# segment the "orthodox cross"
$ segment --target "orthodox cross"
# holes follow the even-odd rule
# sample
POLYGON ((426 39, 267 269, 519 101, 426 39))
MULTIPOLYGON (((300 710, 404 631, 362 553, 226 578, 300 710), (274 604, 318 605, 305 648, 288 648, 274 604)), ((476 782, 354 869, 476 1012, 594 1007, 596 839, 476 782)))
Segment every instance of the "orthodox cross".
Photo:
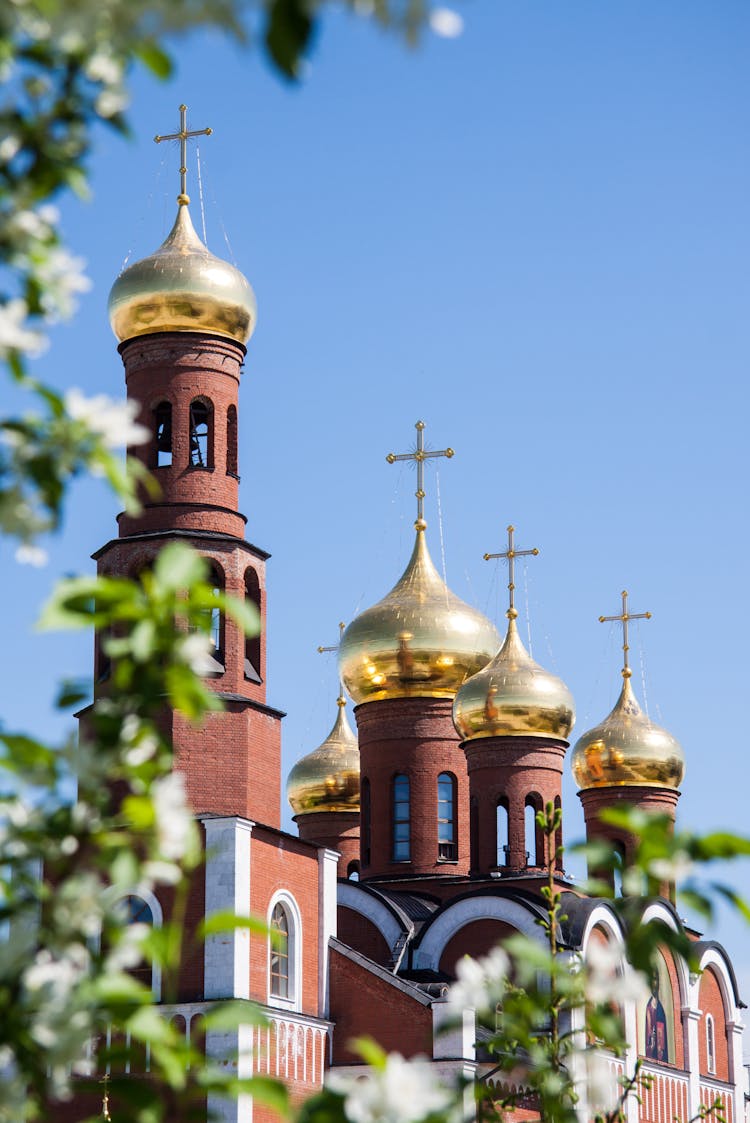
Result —
POLYGON ((507 528, 508 536, 508 548, 505 552, 497 553, 484 553, 484 560, 489 560, 499 558, 507 559, 509 570, 509 581, 508 585, 509 595, 509 607, 506 614, 509 620, 517 617, 517 612, 514 605, 515 577, 515 558, 523 556, 538 556, 539 552, 538 547, 525 550, 517 550, 514 546, 514 526, 510 524, 507 528))
POLYGON ((622 598, 622 614, 611 616, 599 616, 599 622, 621 622, 623 627, 623 643, 624 663, 622 671, 623 678, 630 678, 632 673, 629 666, 628 655, 629 650, 628 637, 628 621, 636 619, 650 619, 652 614, 648 612, 637 614, 629 613, 627 609, 627 603, 628 593, 624 589, 621 594, 622 598))
POLYGON ((187 162, 187 140, 202 135, 208 136, 212 134, 212 128, 207 128, 200 130, 188 131, 186 117, 187 105, 181 104, 179 108, 180 114, 180 131, 173 134, 157 135, 154 139, 156 143, 172 140, 180 140, 180 195, 177 200, 182 204, 189 202, 186 186, 187 162))
POLYGON ((386 457, 387 462, 391 464, 397 461, 415 461, 417 468, 417 489, 415 493, 418 501, 417 519, 415 525, 417 530, 425 530, 426 524, 423 515, 423 502, 425 497, 424 484, 424 460, 443 456, 449 458, 454 457, 454 450, 450 447, 443 450, 434 451, 424 449, 424 434, 425 424, 422 420, 416 423, 417 437, 416 447, 412 452, 401 454, 389 453, 386 457))
POLYGON ((111 1115, 109 1109, 109 1101, 108 1086, 110 1077, 108 1073, 102 1078, 102 1083, 104 1087, 102 1107, 102 1120, 111 1123, 111 1115))
MULTIPOLYGON (((340 639, 338 644, 330 646, 317 646, 318 653, 325 653, 338 652, 346 625, 344 622, 339 622, 340 639)), ((339 696, 337 700, 337 705, 342 706, 346 706, 343 683, 340 678, 339 683, 339 696)))

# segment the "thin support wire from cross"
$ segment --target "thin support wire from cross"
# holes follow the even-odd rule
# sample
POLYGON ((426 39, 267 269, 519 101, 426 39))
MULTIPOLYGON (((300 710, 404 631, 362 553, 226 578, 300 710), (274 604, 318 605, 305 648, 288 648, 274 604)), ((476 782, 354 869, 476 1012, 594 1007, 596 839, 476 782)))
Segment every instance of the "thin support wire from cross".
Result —
MULTIPOLYGON (((320 653, 331 653, 339 651, 346 624, 342 620, 338 625, 340 634, 339 643, 335 645, 327 646, 320 645, 316 650, 320 653)), ((346 706, 346 701, 343 682, 339 676, 339 695, 337 699, 337 705, 341 707, 346 706)))

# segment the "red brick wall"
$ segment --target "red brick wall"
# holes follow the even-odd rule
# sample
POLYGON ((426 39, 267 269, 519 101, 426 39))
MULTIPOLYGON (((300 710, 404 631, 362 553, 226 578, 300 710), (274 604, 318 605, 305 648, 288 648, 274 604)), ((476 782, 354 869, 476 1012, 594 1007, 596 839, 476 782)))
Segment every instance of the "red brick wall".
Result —
POLYGON ((212 530, 242 536, 245 522, 237 512, 238 478, 227 473, 227 411, 230 405, 237 406, 240 371, 246 349, 235 342, 200 333, 159 333, 125 342, 120 348, 125 368, 128 396, 140 404, 138 421, 153 432, 153 409, 163 401, 172 405, 172 465, 157 468, 153 442, 135 447, 131 452, 154 472, 161 488, 161 496, 156 500, 144 493, 144 511, 138 515, 121 515, 119 522, 122 536, 165 527, 165 508, 175 505, 169 514, 169 525, 175 526, 175 516, 183 529, 212 530), (198 396, 213 404, 213 445, 212 468, 193 468, 190 463, 189 432, 189 404, 198 396))
POLYGON ((334 950, 331 955, 330 995, 331 999, 331 1018, 337 1024, 334 1039, 333 1064, 361 1063, 361 1059, 347 1048, 348 1042, 362 1035, 371 1035, 387 1051, 395 1050, 408 1057, 421 1053, 432 1054, 432 1009, 422 1004, 334 950))
POLYGON ((712 969, 708 968, 701 976, 699 995, 699 1003, 702 1014, 698 1027, 699 1043, 699 1062, 701 1075, 724 1081, 729 1081, 729 1062, 725 1012, 720 985, 712 969), (715 1072, 709 1072, 708 1061, 706 1022, 709 1015, 713 1017, 714 1025, 714 1040, 715 1072))
POLYGON ((294 817, 301 838, 340 852, 338 864, 338 876, 344 878, 349 877, 349 868, 354 862, 359 869, 360 847, 360 816, 358 811, 341 812, 324 811, 304 813, 294 817))
MULTIPOLYGON (((583 806, 587 841, 608 840, 623 846, 626 863, 631 859, 636 842, 632 835, 610 824, 602 823, 599 816, 603 809, 625 805, 639 808, 646 812, 665 814, 674 820, 680 793, 672 789, 651 787, 628 786, 623 788, 609 787, 596 788, 577 792, 583 806)), ((674 901, 674 886, 666 883, 660 887, 661 896, 674 901)), ((601 871, 594 869, 589 871, 591 876, 601 876, 601 871)))
POLYGON ((508 923, 490 918, 484 918, 472 922, 462 928, 449 940, 444 949, 439 964, 440 970, 455 977, 455 965, 465 954, 476 958, 487 954, 503 940, 516 932, 508 923))
POLYGON ((391 950, 379 929, 368 919, 352 909, 340 907, 338 913, 337 935, 341 942, 352 948, 382 966, 388 968, 391 958, 391 950))
MULTIPOLYGON (((278 890, 287 890, 297 903, 301 915, 302 933, 302 1013, 319 1016, 318 993, 318 863, 317 850, 299 840, 256 826, 253 830, 251 842, 251 913, 266 921, 270 901, 278 890)), ((253 937, 251 941, 250 978, 251 997, 265 1003, 268 997, 269 961, 269 943, 262 937, 253 937)))
POLYGON ((362 880, 379 875, 395 878, 434 873, 449 875, 468 874, 469 865, 468 781, 465 757, 461 750, 452 720, 452 701, 448 699, 410 698, 368 702, 354 708, 358 729, 362 780, 369 779, 371 787, 371 859, 368 867, 361 867, 362 880), (441 772, 453 773, 458 783, 456 796, 458 861, 447 863, 438 861, 437 780, 441 772), (408 774, 410 782, 411 856, 410 862, 393 862, 392 857, 392 778, 399 773, 408 774))
POLYGON ((541 844, 541 833, 536 831, 534 839, 525 839, 525 810, 527 797, 535 796, 537 810, 541 810, 548 801, 553 803, 561 798, 561 785, 566 743, 549 739, 526 737, 498 737, 463 743, 468 765, 470 797, 476 805, 476 850, 474 871, 485 875, 497 866, 497 808, 502 799, 508 808, 508 837, 509 853, 506 864, 509 870, 523 869, 527 866, 526 852, 529 852, 528 865, 545 867, 548 855, 541 855, 542 861, 536 862, 537 835, 541 844))

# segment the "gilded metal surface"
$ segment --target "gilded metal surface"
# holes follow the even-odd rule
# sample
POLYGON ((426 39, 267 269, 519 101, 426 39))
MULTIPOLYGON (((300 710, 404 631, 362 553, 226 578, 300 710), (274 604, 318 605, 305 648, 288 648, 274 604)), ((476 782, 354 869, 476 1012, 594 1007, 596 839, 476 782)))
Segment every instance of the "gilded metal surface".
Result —
POLYGON ((173 228, 161 247, 153 254, 125 269, 115 281, 109 297, 109 316, 114 333, 120 341, 158 332, 177 331, 207 332, 231 338, 245 345, 255 328, 257 313, 256 299, 250 284, 238 269, 210 253, 195 232, 186 205, 180 205, 173 228))
POLYGON ((339 656, 340 675, 355 702, 404 697, 452 697, 464 681, 487 664, 499 646, 498 632, 489 620, 450 591, 440 577, 428 553, 423 528, 418 528, 413 552, 404 574, 389 594, 350 623, 342 638, 339 656))
POLYGON ((517 631, 514 609, 510 609, 507 635, 501 649, 488 665, 463 684, 454 699, 453 720, 460 737, 465 740, 507 736, 544 736, 566 741, 574 722, 574 704, 571 694, 561 680, 537 664, 524 648, 517 631))
POLYGON ((509 577, 508 585, 509 595, 509 614, 515 613, 514 599, 515 585, 515 557, 538 556, 540 551, 536 547, 524 550, 516 550, 514 544, 515 527, 510 524, 507 528, 508 538, 508 547, 506 551, 498 553, 484 553, 484 560, 489 560, 501 558, 508 561, 509 577))
POLYGON ((685 765, 683 750, 675 738, 665 730, 653 724, 642 711, 632 690, 629 671, 625 674, 621 694, 614 708, 603 722, 580 738, 574 748, 572 762, 573 774, 580 790, 609 786, 656 786, 678 789, 683 777, 685 765))
POLYGON ((213 133, 211 127, 192 131, 187 129, 187 106, 183 103, 179 107, 180 115, 180 129, 177 133, 155 136, 154 139, 157 144, 165 141, 174 140, 180 140, 180 194, 178 202, 182 203, 183 198, 188 203, 186 180, 187 168, 187 140, 200 136, 209 136, 213 133))
POLYGON ((611 616, 599 616, 599 622, 612 622, 616 621, 621 623, 623 628, 623 676, 628 678, 630 673, 629 660, 628 624, 630 620, 637 619, 651 619, 653 615, 649 612, 634 614, 628 612, 627 606, 628 590, 623 590, 621 594, 622 602, 622 611, 620 614, 611 616))
POLYGON ((360 771, 358 743, 345 714, 345 700, 339 696, 337 718, 329 735, 321 745, 298 762, 291 771, 287 783, 287 797, 296 815, 316 812, 359 811, 360 771))

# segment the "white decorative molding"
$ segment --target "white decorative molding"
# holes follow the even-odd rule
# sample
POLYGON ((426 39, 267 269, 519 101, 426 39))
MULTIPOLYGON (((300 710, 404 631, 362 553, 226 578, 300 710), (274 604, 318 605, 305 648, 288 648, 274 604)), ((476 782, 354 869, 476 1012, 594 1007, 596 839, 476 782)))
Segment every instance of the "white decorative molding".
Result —
POLYGON ((464 898, 441 912, 427 928, 419 946, 414 951, 413 962, 415 969, 437 969, 444 949, 450 939, 464 927, 479 919, 495 919, 503 922, 537 942, 541 942, 544 938, 540 928, 536 923, 536 914, 514 901, 494 896, 478 895, 464 898))
POLYGON ((271 960, 271 940, 269 934, 267 965, 267 1001, 269 1006, 291 1011, 301 1010, 302 996, 302 957, 303 937, 301 912, 294 896, 286 888, 275 892, 269 903, 266 920, 269 930, 271 926, 271 919, 275 905, 281 905, 286 913, 289 927, 288 944, 289 996, 284 997, 271 994, 270 964, 271 960))
MULTIPOLYGON (((251 857, 251 838, 253 823, 243 818, 232 816, 228 817, 208 817, 203 820, 206 833, 205 898, 205 916, 226 911, 240 917, 250 917, 251 857)), ((250 933, 248 928, 239 928, 207 937, 204 947, 204 994, 207 999, 224 998, 250 998, 250 933)))
POLYGON ((319 922, 318 945, 318 973, 319 983, 318 1010, 321 1016, 327 1017, 329 1012, 329 962, 330 958, 329 945, 330 939, 337 936, 337 871, 339 855, 338 851, 322 848, 318 852, 318 914, 319 922))

